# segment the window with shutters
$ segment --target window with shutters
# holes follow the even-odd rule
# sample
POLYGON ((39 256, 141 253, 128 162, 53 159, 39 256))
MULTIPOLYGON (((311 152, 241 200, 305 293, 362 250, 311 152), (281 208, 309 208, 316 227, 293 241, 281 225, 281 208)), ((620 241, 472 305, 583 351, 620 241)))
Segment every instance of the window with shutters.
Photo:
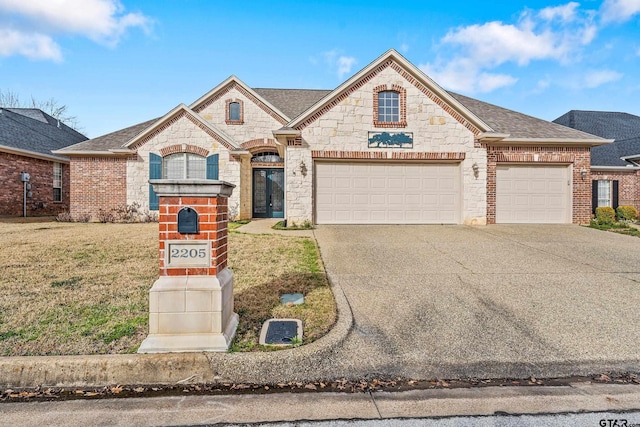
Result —
POLYGON ((167 156, 163 159, 163 168, 162 177, 165 179, 206 179, 206 158, 193 153, 178 153, 167 156))
POLYGON ((597 207, 612 207, 611 188, 611 180, 598 180, 597 189, 597 207))

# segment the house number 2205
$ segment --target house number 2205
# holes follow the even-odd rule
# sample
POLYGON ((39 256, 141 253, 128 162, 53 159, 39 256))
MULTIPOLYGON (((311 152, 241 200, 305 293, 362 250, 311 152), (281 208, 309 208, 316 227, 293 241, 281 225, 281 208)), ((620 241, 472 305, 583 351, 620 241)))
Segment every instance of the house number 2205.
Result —
POLYGON ((176 248, 172 248, 170 254, 171 258, 206 258, 206 249, 198 249, 176 248))

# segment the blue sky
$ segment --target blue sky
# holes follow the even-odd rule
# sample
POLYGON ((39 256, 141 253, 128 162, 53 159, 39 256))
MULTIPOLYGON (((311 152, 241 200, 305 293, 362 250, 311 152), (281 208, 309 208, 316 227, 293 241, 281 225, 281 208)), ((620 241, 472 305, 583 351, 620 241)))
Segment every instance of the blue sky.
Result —
POLYGON ((551 121, 571 109, 622 111, 640 115, 640 0, 622 0, 471 2, 391 1, 248 1, 242 2, 191 0, 0 0, 0 90, 17 94, 24 100, 54 98, 78 118, 80 128, 91 138, 162 115, 180 103, 190 104, 233 73, 251 87, 332 89, 390 48, 396 49, 446 89, 551 121))

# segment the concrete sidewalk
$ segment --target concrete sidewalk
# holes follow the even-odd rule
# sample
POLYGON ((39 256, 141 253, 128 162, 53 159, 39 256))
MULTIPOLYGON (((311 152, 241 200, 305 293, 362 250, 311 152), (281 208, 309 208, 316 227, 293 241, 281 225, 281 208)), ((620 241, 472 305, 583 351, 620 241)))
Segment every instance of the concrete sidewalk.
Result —
MULTIPOLYGON (((417 390, 402 392, 344 393, 286 393, 261 395, 183 396, 144 398, 81 400, 54 402, 0 403, 3 424, 17 427, 39 425, 74 426, 114 426, 205 425, 223 423, 251 423, 308 420, 376 420, 384 419, 465 416, 489 416, 496 413, 521 414, 545 414, 605 411, 620 412, 640 409, 640 385, 575 384, 570 386, 546 387, 495 387, 464 389, 417 390)), ((640 419, 634 419, 625 414, 630 424, 640 423, 640 419)))

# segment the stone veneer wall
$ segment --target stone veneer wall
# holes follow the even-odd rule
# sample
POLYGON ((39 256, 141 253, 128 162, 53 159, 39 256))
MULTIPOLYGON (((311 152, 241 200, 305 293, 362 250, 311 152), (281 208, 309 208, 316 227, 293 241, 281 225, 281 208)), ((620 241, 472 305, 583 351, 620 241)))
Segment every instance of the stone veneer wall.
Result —
MULTIPOLYGON (((240 159, 233 158, 225 146, 212 138, 184 115, 174 123, 138 148, 137 156, 127 161, 126 169, 127 183, 127 193, 126 198, 128 205, 136 201, 144 208, 148 209, 149 203, 149 153, 160 155, 163 148, 179 145, 198 147, 206 151, 209 155, 219 153, 219 179, 229 182, 237 186, 240 186, 240 159)), ((234 211, 239 209, 239 202, 240 192, 234 192, 229 201, 229 210, 234 211)))
POLYGON ((287 180, 286 218, 290 221, 300 222, 313 219, 312 189, 314 168, 309 150, 361 152, 365 154, 373 152, 398 153, 465 153, 465 158, 462 162, 462 221, 467 224, 484 224, 486 220, 486 173, 487 169, 486 150, 474 143, 474 134, 412 83, 403 77, 392 65, 383 69, 331 109, 302 129, 302 146, 287 146, 286 158, 287 180), (374 91, 379 89, 380 85, 386 85, 390 88, 399 87, 406 89, 406 126, 396 129, 374 126, 374 91), (398 149, 368 148, 368 132, 413 132, 413 149, 398 149), (305 162, 308 172, 305 178, 299 172, 294 175, 301 161, 305 162), (479 177, 474 177, 473 164, 478 165, 479 177))
POLYGON ((640 171, 636 170, 632 171, 595 171, 591 170, 591 180, 618 180, 618 205, 628 205, 633 206, 640 211, 640 171))
POLYGON ((124 206, 127 202, 126 194, 127 190, 126 166, 127 162, 126 158, 102 157, 73 157, 70 164, 71 168, 70 177, 72 181, 70 203, 70 213, 72 217, 79 218, 87 215, 91 216, 93 220, 97 220, 97 215, 100 210, 110 211, 118 207, 124 206))
POLYGON ((591 218, 591 191, 590 164, 590 147, 566 147, 550 146, 546 147, 518 146, 487 146, 488 157, 487 176, 487 224, 495 224, 496 206, 496 166, 502 163, 543 164, 563 164, 572 165, 572 183, 573 195, 572 222, 578 224, 588 224, 591 218), (584 168, 587 172, 587 177, 583 180, 580 173, 584 168))
POLYGON ((69 210, 70 192, 70 184, 69 165, 61 162, 63 170, 62 186, 62 202, 53 202, 53 162, 51 161, 2 152, 0 152, 0 180, 3 184, 3 189, 0 193, 0 215, 15 216, 22 216, 24 191, 21 175, 22 172, 29 172, 30 178, 32 197, 27 199, 27 216, 40 216, 55 215, 69 210))
POLYGON ((286 121, 278 121, 259 106, 244 93, 244 91, 234 85, 232 85, 220 93, 212 100, 196 110, 204 120, 208 121, 231 137, 240 144, 253 140, 265 138, 273 138, 272 131, 281 128, 286 121), (243 120, 241 123, 225 123, 227 102, 228 100, 241 101, 242 109, 241 113, 243 120))

